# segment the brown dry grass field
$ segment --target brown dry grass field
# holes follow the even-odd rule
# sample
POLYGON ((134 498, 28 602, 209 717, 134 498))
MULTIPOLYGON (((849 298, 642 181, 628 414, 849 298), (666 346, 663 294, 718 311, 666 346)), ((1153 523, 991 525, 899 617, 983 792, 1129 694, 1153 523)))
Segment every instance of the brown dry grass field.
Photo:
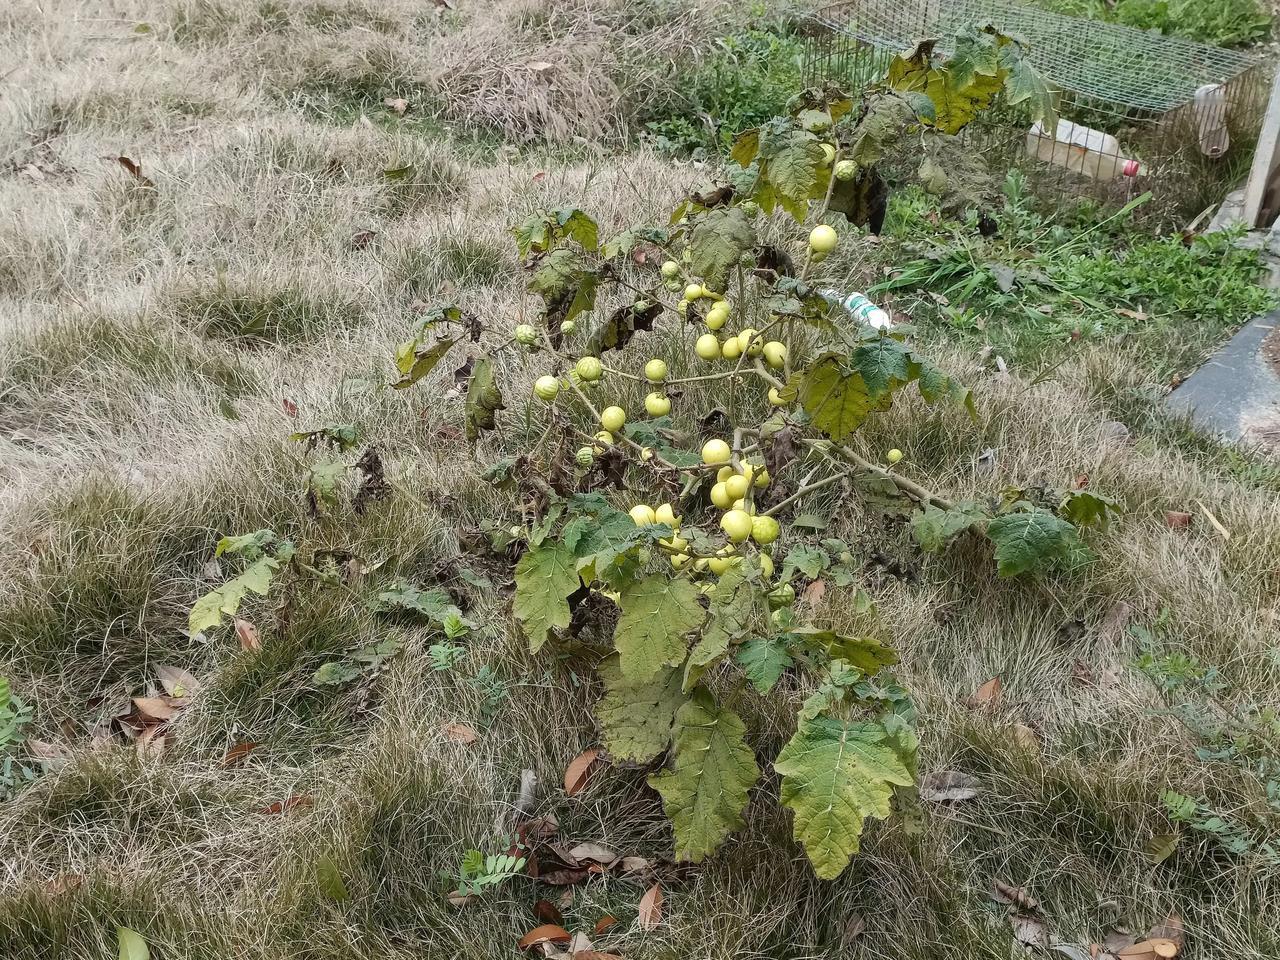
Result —
MULTIPOLYGON (((737 14, 708 0, 507 0, 442 7, 416 0, 8 0, 0 12, 0 672, 33 713, 25 735, 41 744, 32 784, 8 783, 0 810, 0 956, 41 960, 115 957, 118 925, 139 931, 159 960, 505 957, 537 922, 532 905, 562 892, 519 877, 458 910, 444 898, 464 850, 501 851, 525 769, 538 776, 532 810, 559 818, 561 836, 660 861, 672 852, 670 829, 642 771, 606 767, 574 798, 560 786, 567 762, 595 743, 593 673, 569 651, 532 656, 513 625, 504 577, 469 556, 469 530, 517 508, 478 476, 485 465, 529 442, 541 426, 523 401, 539 363, 506 361, 507 414, 473 454, 458 432, 461 402, 444 372, 406 392, 379 390, 419 302, 445 297, 494 320, 533 317, 508 227, 538 208, 577 204, 599 218, 603 233, 660 219, 705 173, 646 151, 625 137, 628 114, 661 87, 668 66, 737 14), (360 561, 364 576, 342 585, 302 583, 285 602, 249 601, 261 648, 247 651, 228 628, 188 638, 187 610, 215 582, 218 537, 265 528, 360 561), (290 433, 345 421, 383 455, 391 492, 370 510, 312 514, 302 493, 312 457, 290 433), (476 625, 453 664, 432 655, 440 635, 371 612, 366 589, 394 577, 457 589, 476 625), (161 665, 188 670, 200 689, 155 745, 132 742, 111 719, 157 690, 161 665), (404 649, 355 685, 317 686, 316 667, 346 651, 389 638, 404 649), (349 896, 336 902, 316 879, 319 860, 336 864, 349 896), (446 735, 459 722, 480 733, 473 744, 446 735), (258 745, 237 764, 223 759, 241 743, 258 745), (409 103, 403 118, 382 104, 397 95, 409 103)), ((560 908, 571 931, 617 917, 596 948, 632 960, 655 958, 1004 958, 1023 955, 992 882, 1027 888, 1041 903, 1045 925, 1064 946, 1095 943, 1119 927, 1140 936, 1175 912, 1187 927, 1186 957, 1255 960, 1280 957, 1280 730, 1280 489, 1269 471, 1226 468, 1228 453, 1132 414, 1145 374, 1121 351, 1091 347, 1039 384, 939 341, 931 349, 975 389, 980 416, 903 402, 858 434, 868 454, 897 445, 933 487, 955 497, 1017 483, 1064 485, 1082 474, 1129 509, 1094 545, 1098 561, 1074 576, 1004 582, 974 550, 919 555, 903 531, 845 497, 837 525, 868 557, 864 578, 921 712, 921 771, 967 773, 982 792, 959 803, 920 803, 868 829, 860 856, 836 882, 816 881, 767 782, 741 830, 716 857, 667 881, 662 922, 650 930, 635 921, 645 881, 614 874, 571 889, 560 908), (1201 804, 1188 821, 1171 822, 1165 790, 1201 804), (975 709, 966 698, 999 675, 1000 700, 975 709), (1173 855, 1153 863, 1152 838, 1179 835, 1173 855), (1168 510, 1191 513, 1188 527, 1166 522, 1168 510)), ((776 748, 795 709, 760 698, 744 709, 762 744, 776 748)), ((857 626, 851 587, 817 600, 834 623, 857 626)))

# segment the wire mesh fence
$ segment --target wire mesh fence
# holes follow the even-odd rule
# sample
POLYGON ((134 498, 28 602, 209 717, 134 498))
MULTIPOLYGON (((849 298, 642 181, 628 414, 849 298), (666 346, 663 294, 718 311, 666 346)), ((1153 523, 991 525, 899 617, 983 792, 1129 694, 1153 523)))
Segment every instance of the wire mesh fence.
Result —
POLYGON ((1149 189, 1155 200, 1144 208, 1145 216, 1166 222, 1191 217, 1218 201, 1247 173, 1261 126, 1270 71, 1261 57, 1116 25, 1055 14, 1011 0, 848 0, 821 9, 810 17, 803 70, 808 83, 835 79, 855 92, 883 77, 893 56, 925 38, 938 39, 936 50, 945 56, 953 50, 954 37, 964 26, 990 24, 1025 43, 1027 57, 1045 79, 1061 90, 1061 121, 1049 131, 1009 104, 999 104, 961 134, 993 169, 1019 167, 1036 188, 1121 203, 1149 189))

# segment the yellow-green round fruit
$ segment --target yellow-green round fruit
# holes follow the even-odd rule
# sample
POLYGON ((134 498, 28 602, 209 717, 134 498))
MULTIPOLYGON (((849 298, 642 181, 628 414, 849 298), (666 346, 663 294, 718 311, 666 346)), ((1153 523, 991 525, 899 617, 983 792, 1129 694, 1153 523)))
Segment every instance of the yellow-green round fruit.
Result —
POLYGON ((723 575, 730 568, 741 564, 742 560, 741 556, 733 556, 731 557, 725 557, 709 558, 708 563, 709 569, 716 575, 723 575))
POLYGON ((573 333, 576 328, 576 323, 572 320, 566 320, 561 323, 559 328, 561 335, 567 335, 573 333))
POLYGON ((578 449, 575 455, 575 459, 578 465, 582 467, 590 467, 594 461, 594 453, 591 447, 584 446, 578 449))
POLYGON ((901 450, 894 448, 889 451, 886 456, 886 460, 891 464, 895 464, 901 461, 904 455, 901 450))
POLYGON ((768 554, 761 552, 758 557, 759 562, 764 579, 768 580, 772 578, 774 571, 774 565, 772 559, 768 554))
POLYGON ((759 211, 759 206, 754 200, 744 200, 739 206, 743 213, 749 217, 754 217, 759 211))
POLYGON ((716 478, 717 482, 726 482, 730 477, 734 476, 736 472, 732 465, 727 465, 718 470, 716 478))
POLYGON ((775 609, 791 605, 795 599, 795 591, 790 582, 779 586, 770 591, 767 596, 770 606, 775 609))
POLYGON ((721 346, 717 337, 712 333, 700 335, 695 344, 695 352, 698 357, 706 361, 712 361, 721 357, 721 346))
POLYGON ((764 489, 769 485, 771 478, 767 469, 762 467, 759 472, 754 476, 754 486, 758 489, 764 489))
POLYGON ((772 406, 779 407, 787 405, 787 401, 783 399, 776 388, 771 387, 768 392, 768 398, 769 402, 772 406))
POLYGON ((835 158, 836 154, 835 147, 828 143, 820 143, 824 156, 823 163, 825 165, 830 165, 835 158))
POLYGON ((670 557, 670 563, 674 570, 679 570, 690 562, 690 557, 686 554, 672 554, 670 557))
POLYGON ((614 438, 610 432, 601 430, 594 435, 594 438, 598 444, 605 446, 609 446, 613 444, 614 438))
POLYGON ((727 306, 723 309, 719 309, 719 305, 706 314, 705 323, 709 330, 717 331, 724 327, 729 318, 730 312, 727 306))
POLYGON ((602 427, 607 431, 615 433, 621 430, 626 421, 626 416, 625 412, 621 407, 615 406, 611 406, 602 411, 600 421, 602 427))
POLYGON ((737 510, 752 513, 748 509, 745 499, 741 498, 734 501, 730 508, 733 510, 737 510))
POLYGON ((554 401, 558 394, 560 387, 559 381, 553 376, 549 375, 545 375, 538 378, 534 384, 534 391, 537 396, 545 401, 550 402, 554 401))
POLYGON ((642 447, 640 454, 641 461, 646 462, 654 458, 654 451, 649 447, 642 447))
POLYGON ((703 287, 700 284, 692 283, 685 287, 684 294, 685 300, 690 301, 696 300, 702 297, 705 292, 703 287))
POLYGON ((729 462, 732 457, 732 450, 728 443, 721 439, 712 439, 705 442, 701 450, 702 463, 709 465, 723 464, 729 462))
POLYGON ((600 360, 595 357, 586 356, 579 359, 575 366, 575 371, 583 382, 593 382, 598 381, 601 377, 603 370, 600 360))
POLYGON ((738 500, 744 498, 749 488, 749 482, 747 478, 740 474, 734 474, 725 481, 726 488, 733 500, 738 500))
POLYGON ((729 509, 734 502, 734 498, 730 497, 725 484, 719 482, 713 485, 710 495, 711 500, 716 507, 725 510, 729 509))
POLYGON ((757 516, 752 519, 751 538, 761 546, 766 546, 776 540, 780 532, 780 525, 773 517, 765 516, 757 516))
POLYGON ((743 510, 733 509, 724 514, 721 519, 720 526, 733 543, 741 543, 751 536, 753 528, 753 521, 751 516, 743 510))
POLYGON ((661 266, 660 270, 663 277, 668 280, 673 279, 679 275, 680 271, 679 263, 673 260, 666 260, 661 266))
POLYGON ((655 392, 651 392, 646 397, 644 403, 646 411, 650 416, 658 417, 667 415, 671 409, 671 403, 670 399, 661 393, 655 392))
POLYGON ((742 347, 737 337, 730 337, 721 345, 721 353, 724 359, 731 360, 737 360, 741 355, 742 351, 742 347))
POLYGON ((774 369, 782 369, 785 365, 787 354, 787 349, 785 345, 778 341, 771 341, 763 344, 763 356, 768 366, 774 369))
POLYGON ((828 225, 822 224, 815 227, 811 232, 809 238, 809 247, 814 253, 824 254, 828 253, 837 247, 838 236, 835 230, 828 225))
POLYGON ((834 174, 837 180, 845 182, 853 179, 857 175, 858 166, 856 162, 852 160, 841 160, 834 166, 834 174))
POLYGON ((659 383, 663 382, 667 379, 668 373, 668 365, 661 359, 655 358, 650 360, 645 364, 644 371, 645 376, 650 382, 659 383))
POLYGON ((664 503, 655 508, 655 513, 656 521, 666 525, 675 529, 678 525, 678 521, 674 514, 673 506, 669 503, 664 503))
POLYGON ((759 354, 761 347, 755 328, 745 328, 737 334, 738 345, 741 352, 749 352, 755 355, 759 354))
POLYGON ((538 336, 536 329, 532 325, 526 324, 519 324, 514 329, 514 337, 520 343, 527 346, 532 345, 537 342, 538 336))
POLYGON ((641 527, 652 525, 656 522, 654 509, 644 504, 638 504, 629 509, 629 514, 636 526, 641 527))

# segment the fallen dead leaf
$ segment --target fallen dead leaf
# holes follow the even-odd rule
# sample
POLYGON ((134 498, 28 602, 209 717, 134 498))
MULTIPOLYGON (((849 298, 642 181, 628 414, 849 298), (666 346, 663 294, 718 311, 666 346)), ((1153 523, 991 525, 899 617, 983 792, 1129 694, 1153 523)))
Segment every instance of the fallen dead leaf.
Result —
POLYGON ((1172 941, 1180 953, 1185 946, 1186 934, 1184 922, 1178 912, 1172 912, 1164 921, 1152 927, 1148 934, 1148 938, 1155 940, 1163 939, 1172 941))
POLYGON ((1158 865, 1171 857, 1179 845, 1180 837, 1177 833, 1171 833, 1157 835, 1150 838, 1144 846, 1144 853, 1151 864, 1158 865))
POLYGON ((1171 529, 1184 529, 1190 527, 1192 520, 1192 516, 1189 512, 1168 510, 1164 512, 1164 521, 1167 527, 1171 529))
POLYGON ((571 797, 581 792, 586 785, 591 767, 599 757, 601 752, 599 748, 592 748, 585 751, 573 759, 566 769, 564 779, 564 786, 566 794, 571 797))
POLYGON ((618 856, 616 852, 600 844, 591 842, 585 842, 577 845, 569 851, 570 856, 580 861, 591 861, 599 864, 606 865, 614 862, 618 856))
POLYGON ((1113 928, 1104 937, 1101 945, 1108 953, 1117 954, 1135 943, 1136 937, 1128 930, 1121 928, 1113 928))
POLYGON ((549 923, 538 926, 523 936, 518 942, 518 948, 526 949, 546 943, 569 943, 572 938, 571 934, 558 924, 549 923))
POLYGON ((446 901, 453 907, 457 909, 462 909, 478 898, 473 894, 462 894, 457 891, 453 891, 445 895, 446 901))
POLYGON ((283 410, 288 417, 296 419, 298 415, 298 406, 294 401, 288 398, 282 398, 281 402, 283 410))
POLYGON ((539 899, 534 905, 533 911, 536 918, 544 924, 563 924, 563 916, 560 910, 556 905, 545 899, 539 899))
POLYGON ((200 685, 196 678, 186 670, 175 666, 161 665, 156 668, 157 677, 166 693, 172 697, 180 699, 188 699, 192 697, 198 692, 200 685))
POLYGON ((528 62, 527 67, 532 71, 540 74, 552 70, 555 64, 545 61, 540 61, 536 60, 528 62))
POLYGON ((403 116, 409 107, 408 101, 403 98, 385 98, 383 104, 398 116, 403 116))
POLYGON ((991 899, 998 903, 1014 906, 1023 911, 1033 911, 1039 908, 1039 901, 1025 888, 1013 886, 997 879, 992 881, 991 899))
POLYGON ((848 914, 844 920, 841 930, 841 945, 847 947, 863 935, 866 925, 865 920, 861 914, 854 912, 848 914))
POLYGON ((179 708, 166 699, 159 697, 134 697, 132 702, 137 712, 145 718, 162 721, 171 719, 178 714, 179 708))
POLYGON ((558 821, 553 814, 546 817, 528 820, 521 823, 516 827, 516 832, 523 844, 528 845, 533 842, 548 840, 558 835, 558 821))
POLYGON ((815 606, 819 604, 827 591, 827 587, 825 581, 819 579, 814 581, 807 586, 803 592, 803 600, 811 606, 815 606))
POLYGON ((578 958, 595 954, 594 945, 587 934, 581 931, 577 931, 573 935, 565 951, 575 960, 578 960, 578 958))
POLYGON ((235 618, 235 630, 242 649, 251 652, 258 652, 261 648, 259 634, 255 625, 249 621, 239 618, 235 618))
POLYGON ((377 232, 369 229, 364 229, 354 233, 351 238, 351 246, 356 250, 364 249, 370 245, 377 237, 377 232))
POLYGON ((1084 661, 1077 659, 1073 664, 1071 679, 1073 683, 1083 686, 1091 686, 1096 685, 1097 679, 1092 666, 1084 661))
POLYGON ((1009 918, 1015 940, 1029 947, 1040 949, 1046 948, 1048 944, 1048 928, 1042 917, 1029 914, 1012 914, 1009 918))
POLYGON ((44 891, 47 895, 52 897, 72 892, 80 888, 84 880, 84 875, 72 873, 64 873, 55 876, 43 884, 44 891))
POLYGON ((1133 614, 1133 607, 1125 601, 1117 601, 1106 613, 1099 624, 1098 631, 1100 636, 1110 639, 1118 638, 1126 627, 1133 614))
POLYGON ((54 769, 65 765, 70 760, 72 755, 70 749, 65 745, 32 738, 25 741, 28 753, 35 759, 41 762, 45 769, 54 769))
POLYGON ((593 929, 593 933, 597 936, 604 934, 608 930, 617 924, 616 918, 610 915, 606 915, 598 920, 593 929))
POLYGON ((446 725, 441 729, 447 739, 464 744, 472 744, 478 740, 479 734, 469 725, 462 723, 451 723, 446 725))
POLYGON ((229 749, 221 760, 220 765, 225 768, 233 766, 244 760, 252 751, 258 747, 258 743, 246 742, 240 742, 235 744, 229 749))
POLYGON ((922 800, 937 802, 951 802, 971 799, 980 795, 982 791, 980 782, 974 776, 958 771, 935 771, 926 775, 921 781, 918 794, 922 800))
POLYGON ((662 914, 663 893, 659 884, 655 884, 648 889, 639 902, 637 921, 643 929, 651 930, 660 925, 662 914))
POLYGON ((1151 938, 1134 944, 1119 951, 1116 956, 1122 960, 1167 960, 1177 956, 1179 949, 1178 945, 1174 940, 1166 938, 1151 938))
POLYGON ((277 815, 294 809, 310 807, 313 801, 310 795, 293 795, 283 800, 274 802, 260 809, 259 813, 265 815, 277 815))
POLYGON ((1039 736, 1033 728, 1021 723, 1015 723, 1012 728, 1012 734, 1015 745, 1028 752, 1039 753, 1041 746, 1039 736))
POLYGON ((1002 682, 1000 677, 996 676, 982 684, 966 701, 966 705, 975 708, 995 708, 999 703, 1002 696, 1002 682))

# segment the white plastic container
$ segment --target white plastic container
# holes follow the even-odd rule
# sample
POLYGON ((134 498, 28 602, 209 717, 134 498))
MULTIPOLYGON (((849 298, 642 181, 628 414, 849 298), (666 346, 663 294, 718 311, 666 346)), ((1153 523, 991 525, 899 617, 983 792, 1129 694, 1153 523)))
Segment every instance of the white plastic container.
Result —
POLYGON ((1121 176, 1132 177, 1143 171, 1136 160, 1126 157, 1115 137, 1104 132, 1061 118, 1057 124, 1054 136, 1050 136, 1039 121, 1032 126, 1026 137, 1026 152, 1041 160, 1099 180, 1112 180, 1121 176))

